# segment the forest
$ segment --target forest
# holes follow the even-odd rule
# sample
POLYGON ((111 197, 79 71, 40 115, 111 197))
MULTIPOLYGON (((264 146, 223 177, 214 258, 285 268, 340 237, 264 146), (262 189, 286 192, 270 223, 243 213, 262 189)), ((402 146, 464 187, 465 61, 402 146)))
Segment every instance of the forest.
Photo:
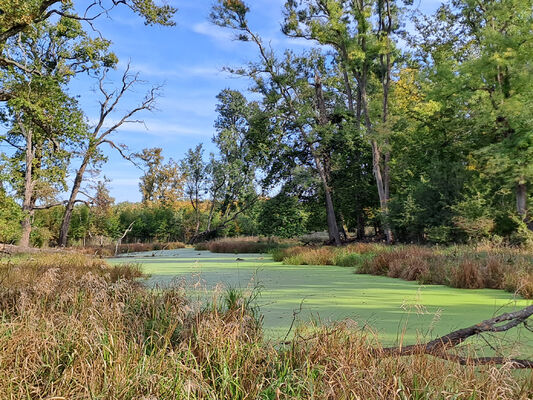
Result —
POLYGON ((213 0, 203 22, 190 28, 184 15, 200 6, 177 0, 0 0, 0 378, 0 399, 442 399, 532 399, 533 393, 532 303, 533 293, 533 220, 531 193, 533 182, 533 0, 444 0, 429 14, 418 0, 282 0, 269 3, 240 0, 213 0), (165 136, 152 135, 140 140, 127 129, 149 132, 145 119, 171 112, 164 85, 149 78, 159 74, 172 79, 186 70, 172 63, 170 54, 162 54, 166 69, 157 72, 134 62, 143 47, 125 49, 106 36, 115 21, 145 33, 152 29, 172 42, 186 29, 211 35, 236 55, 220 71, 225 86, 213 99, 212 130, 203 136, 182 138, 178 149, 164 140, 175 132, 167 123, 165 136), (277 36, 267 35, 259 8, 280 7, 277 36), (108 176, 119 168, 141 178, 126 192, 108 176))
MULTIPOLYGON (((106 39, 92 37, 80 19, 68 17, 75 5, 66 3, 49 18, 43 15, 21 27, 22 16, 5 9, 2 17, 1 101, 3 122, 0 201, 1 241, 29 246, 68 246, 120 236, 134 222, 125 241, 193 241, 200 233, 216 236, 238 235, 293 236, 327 229, 330 243, 338 245, 350 238, 363 239, 370 237, 391 242, 448 243, 487 241, 520 245, 532 242, 528 189, 533 175, 532 132, 532 81, 531 4, 526 1, 494 1, 482 3, 464 0, 443 4, 433 16, 409 14, 403 2, 287 1, 284 12, 282 33, 314 43, 310 51, 275 53, 248 22, 249 7, 239 2, 223 2, 212 9, 211 21, 229 30, 245 46, 253 46, 258 57, 230 72, 250 79, 250 95, 228 88, 218 94, 213 139, 218 153, 206 154, 201 144, 189 150, 183 160, 164 159, 161 147, 134 152, 114 139, 115 131, 138 112, 152 108, 159 94, 157 86, 148 90, 143 101, 112 120, 117 106, 139 82, 138 76, 126 68, 118 85, 111 87, 105 75, 119 63, 106 39), (110 147, 145 172, 139 184, 143 199, 141 204, 115 204, 108 192, 105 176, 106 153, 110 147), (93 127, 68 85, 77 74, 90 74, 98 86, 100 116, 93 127)), ((152 23, 171 25, 172 8, 138 9, 152 23)))

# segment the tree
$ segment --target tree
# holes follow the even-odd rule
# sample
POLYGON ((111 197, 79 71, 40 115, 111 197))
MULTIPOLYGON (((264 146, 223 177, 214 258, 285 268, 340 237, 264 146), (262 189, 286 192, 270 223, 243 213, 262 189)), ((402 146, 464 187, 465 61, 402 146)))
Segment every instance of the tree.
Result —
MULTIPOLYGON (((494 199, 501 198, 502 189, 513 190, 515 194, 515 211, 522 221, 529 222, 527 207, 528 199, 528 190, 533 174, 531 165, 533 136, 531 132, 531 96, 533 92, 531 63, 533 35, 530 28, 533 17, 531 13, 532 3, 509 0, 478 3, 462 0, 454 0, 448 5, 443 5, 432 18, 416 21, 418 35, 412 38, 412 44, 419 48, 416 55, 427 72, 428 81, 433 84, 432 93, 440 108, 450 112, 445 129, 456 137, 460 137, 468 147, 464 162, 470 172, 477 180, 476 184, 491 187, 494 199)), ((486 192, 479 185, 473 193, 486 192)))
POLYGON ((325 89, 325 81, 328 73, 324 57, 317 52, 299 58, 288 52, 283 60, 278 60, 272 51, 265 46, 259 36, 250 29, 246 16, 249 10, 243 1, 219 1, 218 5, 214 7, 211 17, 215 24, 235 30, 239 40, 253 42, 258 48, 260 59, 259 64, 251 64, 248 69, 242 69, 234 72, 251 77, 256 85, 255 90, 263 96, 265 106, 277 113, 274 117, 279 128, 278 132, 285 132, 284 139, 297 137, 298 148, 303 147, 302 157, 307 158, 319 176, 323 185, 326 204, 328 230, 331 242, 337 245, 341 243, 333 202, 330 172, 330 155, 327 144, 320 140, 330 136, 335 128, 331 123, 331 113, 328 109, 328 94, 325 89))
MULTIPOLYGON (((185 158, 180 163, 182 173, 185 179, 185 195, 189 200, 193 208, 195 215, 196 223, 194 235, 198 234, 200 227, 200 206, 203 195, 206 191, 206 167, 203 161, 203 145, 201 144, 194 149, 189 149, 186 154, 185 158)), ((209 231, 210 227, 207 228, 209 231)))
POLYGON ((94 0, 85 4, 85 11, 81 14, 75 13, 74 1, 54 0, 3 0, 0 10, 0 45, 4 44, 7 40, 33 26, 38 25, 57 16, 70 20, 91 22, 106 14, 118 5, 125 5, 135 13, 145 18, 146 24, 173 25, 172 17, 176 11, 173 7, 166 5, 160 6, 153 0, 94 0))
POLYGON ((80 58, 76 62, 72 61, 74 54, 94 45, 93 41, 78 36, 79 30, 78 24, 60 20, 54 25, 46 24, 28 29, 26 33, 20 34, 13 51, 13 56, 24 68, 13 66, 0 76, 4 87, 17 94, 4 104, 0 117, 8 127, 8 131, 0 140, 12 147, 14 152, 5 156, 11 169, 10 179, 11 186, 22 200, 22 206, 25 216, 23 223, 21 246, 28 246, 31 230, 31 220, 35 209, 56 205, 55 194, 65 187, 65 174, 70 158, 70 153, 67 148, 73 145, 84 132, 86 127, 76 100, 64 92, 64 88, 74 74, 95 68, 100 63, 109 60, 105 43, 95 50, 91 57, 80 58))
POLYGON ((216 108, 219 116, 215 122, 216 133, 213 140, 219 151, 219 158, 211 154, 211 159, 206 168, 207 182, 207 194, 210 202, 208 222, 206 231, 200 233, 191 239, 193 243, 207 238, 211 238, 241 215, 251 209, 257 200, 256 185, 260 186, 256 175, 258 166, 257 160, 252 153, 253 147, 249 141, 250 133, 254 128, 251 123, 252 114, 255 107, 253 103, 248 102, 241 92, 225 89, 216 97, 219 101, 216 108), (217 226, 212 227, 213 217, 216 211, 221 216, 217 226))
POLYGON ((66 246, 72 213, 87 169, 91 164, 97 165, 105 160, 101 149, 102 145, 108 145, 113 149, 119 152, 121 156, 131 161, 131 157, 124 152, 128 149, 125 145, 114 143, 112 136, 124 123, 138 123, 142 121, 130 119, 140 112, 153 109, 158 93, 159 87, 151 88, 140 103, 135 107, 126 112, 109 126, 105 125, 116 110, 123 97, 139 82, 138 74, 130 74, 129 65, 123 74, 120 87, 109 91, 106 84, 107 70, 103 71, 99 79, 99 90, 102 97, 100 104, 100 114, 96 123, 83 137, 77 154, 81 161, 76 171, 72 188, 66 206, 60 233, 59 246, 66 246))
POLYGON ((340 67, 349 111, 355 116, 355 130, 360 131, 362 124, 365 128, 365 134, 372 147, 373 168, 379 199, 380 208, 384 218, 383 224, 388 243, 393 242, 393 235, 388 222, 388 212, 390 197, 390 155, 389 93, 392 80, 391 75, 397 56, 393 36, 399 28, 398 19, 399 9, 394 0, 357 0, 353 1, 341 0, 326 1, 322 0, 287 0, 286 5, 286 17, 283 31, 289 36, 305 38, 332 47, 340 67), (378 101, 382 105, 378 108, 378 101))
MULTIPOLYGON (((58 0, 4 0, 0 6, 0 77, 3 72, 15 69, 23 72, 29 75, 40 76, 42 71, 20 61, 17 49, 16 38, 30 33, 35 29, 59 18, 65 26, 72 24, 82 28, 81 23, 85 23, 94 31, 94 21, 107 14, 118 5, 124 5, 129 8, 135 13, 144 17, 146 24, 174 25, 172 18, 177 10, 167 5, 158 6, 154 0, 92 0, 85 4, 85 11, 79 15, 76 11, 75 5, 80 5, 81 2, 58 0)), ((80 47, 74 58, 70 58, 72 65, 83 64, 83 59, 96 55, 98 46, 108 42, 101 38, 92 39, 94 45, 89 52, 80 47)), ((17 97, 17 93, 6 86, 1 85, 0 90, 0 102, 4 102, 17 97)), ((49 52, 43 60, 53 64, 53 60, 49 59, 61 54, 61 52, 49 52)), ((69 39, 75 39, 76 35, 71 35, 69 39)))
POLYGON ((293 238, 306 233, 306 225, 308 217, 308 213, 303 208, 297 198, 280 193, 279 195, 265 201, 261 205, 261 210, 258 217, 259 230, 260 234, 268 236, 277 236, 283 238, 293 238))
POLYGON ((162 148, 151 148, 149 149, 144 149, 142 153, 136 155, 146 166, 145 174, 141 178, 139 186, 142 196, 142 200, 144 204, 155 203, 165 203, 175 201, 183 197, 183 191, 184 179, 183 172, 176 161, 170 159, 165 165, 162 153, 162 148))

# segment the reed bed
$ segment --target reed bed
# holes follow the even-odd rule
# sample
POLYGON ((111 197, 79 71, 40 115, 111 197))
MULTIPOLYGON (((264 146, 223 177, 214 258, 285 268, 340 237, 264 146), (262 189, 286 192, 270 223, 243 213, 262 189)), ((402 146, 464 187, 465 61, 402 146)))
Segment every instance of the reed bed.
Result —
POLYGON ((166 243, 127 243, 119 245, 118 248, 114 245, 94 246, 87 246, 73 249, 77 252, 89 255, 95 255, 105 257, 112 257, 116 255, 115 252, 118 254, 124 254, 140 252, 144 252, 164 250, 172 250, 184 248, 187 246, 181 242, 170 242, 166 243))
POLYGON ((386 246, 378 244, 359 243, 337 248, 329 246, 315 247, 294 247, 272 251, 274 259, 288 265, 333 265, 349 267, 355 267, 357 273, 387 276, 412 281, 417 281, 422 284, 438 284, 456 288, 475 289, 487 288, 502 289, 518 294, 528 299, 533 298, 533 254, 521 249, 502 247, 472 247, 468 246, 430 247, 412 245, 402 246, 386 246))
POLYGON ((424 355, 383 358, 375 355, 374 349, 379 346, 377 339, 358 330, 348 321, 329 326, 301 327, 290 341, 282 345, 263 339, 259 315, 249 294, 231 290, 224 292, 206 304, 191 302, 181 287, 175 286, 160 290, 148 290, 138 283, 136 266, 124 267, 121 272, 111 273, 112 268, 100 260, 73 257, 65 259, 46 259, 46 267, 40 268, 36 259, 3 260, 0 272, 0 399, 306 399, 479 399, 524 400, 533 397, 533 376, 529 373, 515 374, 508 363, 501 366, 465 366, 424 355), (18 278, 28 272, 32 278, 18 278))

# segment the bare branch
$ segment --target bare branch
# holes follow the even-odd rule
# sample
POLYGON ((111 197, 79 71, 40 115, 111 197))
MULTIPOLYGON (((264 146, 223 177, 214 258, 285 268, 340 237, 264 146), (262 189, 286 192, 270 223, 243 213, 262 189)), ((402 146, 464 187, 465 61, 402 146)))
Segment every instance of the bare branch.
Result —
POLYGON ((0 57, 0 66, 6 66, 4 67, 12 66, 17 68, 21 70, 26 73, 41 76, 40 72, 32 68, 28 68, 28 67, 16 61, 4 57, 0 57))
POLYGON ((383 357, 406 356, 418 354, 428 354, 437 357, 447 359, 464 364, 482 365, 483 364, 500 364, 508 362, 512 363, 512 368, 533 368, 533 360, 509 359, 501 357, 467 358, 447 353, 448 350, 462 343, 470 337, 479 335, 483 333, 490 333, 507 331, 521 324, 526 324, 527 319, 533 315, 533 304, 528 307, 514 312, 503 314, 488 320, 483 321, 470 327, 454 331, 448 334, 424 344, 420 344, 401 347, 392 347, 374 350, 373 353, 378 356, 383 357), (508 323, 501 325, 502 322, 508 323))
POLYGON ((127 159, 125 160, 129 161, 138 168, 142 168, 136 163, 134 155, 130 154, 129 155, 124 152, 128 148, 124 145, 120 145, 115 144, 112 140, 106 139, 102 141, 102 143, 105 143, 109 145, 113 148, 118 151, 122 158, 127 159))

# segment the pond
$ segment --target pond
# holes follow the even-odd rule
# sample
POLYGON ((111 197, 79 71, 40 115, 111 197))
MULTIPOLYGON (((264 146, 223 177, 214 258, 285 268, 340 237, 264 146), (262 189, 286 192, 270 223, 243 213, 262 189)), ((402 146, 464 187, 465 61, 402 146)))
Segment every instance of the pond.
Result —
MULTIPOLYGON (((144 272, 151 276, 145 283, 152 287, 163 287, 177 280, 187 281, 188 286, 197 284, 208 291, 218 285, 244 289, 254 287, 260 287, 260 294, 257 301, 263 315, 266 335, 277 340, 285 336, 293 320, 295 311, 300 324, 313 320, 325 323, 347 319, 354 320, 358 328, 369 328, 378 333, 382 343, 390 345, 402 340, 404 344, 434 338, 454 330, 466 327, 499 314, 525 307, 532 303, 504 291, 487 289, 474 290, 456 289, 443 286, 426 286, 391 278, 355 274, 353 268, 330 266, 290 266, 275 262, 266 254, 218 254, 190 249, 173 250, 131 254, 111 261, 115 263, 135 262, 142 263, 144 272)), ((533 334, 524 329, 503 336, 503 340, 513 341, 518 334, 522 343, 533 342, 533 334)))

